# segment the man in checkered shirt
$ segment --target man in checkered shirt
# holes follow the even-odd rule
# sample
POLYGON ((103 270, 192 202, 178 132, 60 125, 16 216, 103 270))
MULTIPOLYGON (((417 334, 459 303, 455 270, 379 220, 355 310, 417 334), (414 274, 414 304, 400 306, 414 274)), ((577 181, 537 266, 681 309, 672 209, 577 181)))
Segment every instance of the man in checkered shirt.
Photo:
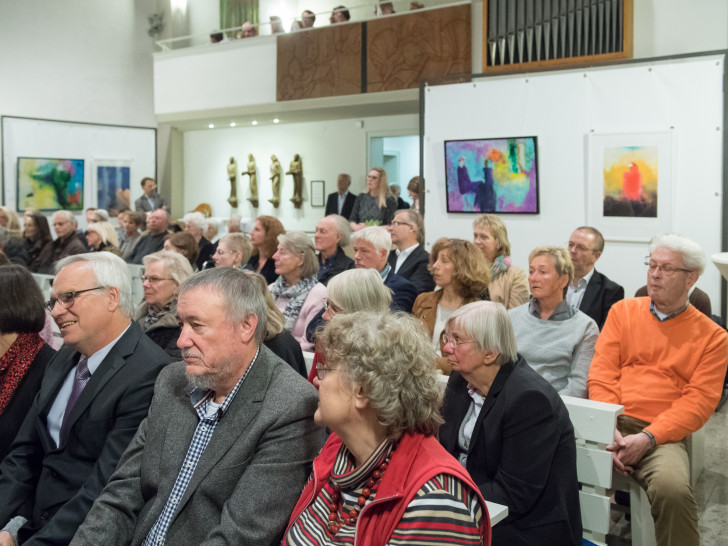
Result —
POLYGON ((266 303, 254 282, 248 275, 234 268, 219 268, 198 273, 180 285, 177 310, 182 329, 178 343, 185 361, 170 365, 159 377, 150 411, 71 544, 198 544, 209 541, 231 544, 271 544, 280 542, 286 523, 323 441, 323 432, 312 422, 318 395, 312 386, 262 344, 266 330, 266 303))

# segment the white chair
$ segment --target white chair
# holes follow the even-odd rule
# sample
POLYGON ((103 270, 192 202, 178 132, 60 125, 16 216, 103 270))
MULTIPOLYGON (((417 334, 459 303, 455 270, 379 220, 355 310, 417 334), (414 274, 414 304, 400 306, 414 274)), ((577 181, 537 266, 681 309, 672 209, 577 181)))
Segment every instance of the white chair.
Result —
POLYGON ((137 306, 144 298, 142 275, 144 275, 144 266, 136 264, 127 264, 131 281, 133 303, 137 306))
POLYGON ((303 351, 303 355, 306 366, 307 374, 310 374, 313 364, 314 357, 314 353, 312 352, 303 351))
POLYGON ((36 273, 31 274, 35 280, 40 288, 44 298, 44 301, 48 301, 50 298, 50 294, 54 277, 53 275, 42 274, 36 273))

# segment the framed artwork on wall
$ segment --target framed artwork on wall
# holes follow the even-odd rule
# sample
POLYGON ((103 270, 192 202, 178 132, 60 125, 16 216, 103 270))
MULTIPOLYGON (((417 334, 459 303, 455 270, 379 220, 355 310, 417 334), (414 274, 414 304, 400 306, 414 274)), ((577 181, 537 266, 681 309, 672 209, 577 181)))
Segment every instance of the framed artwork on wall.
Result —
POLYGON ((539 196, 537 146, 537 136, 525 137, 514 137, 445 141, 445 171, 447 212, 472 213, 539 214, 539 196))
POLYGON ((325 207, 325 181, 321 180, 312 180, 311 183, 311 207, 325 207))
POLYGON ((97 208, 106 209, 111 217, 117 217, 120 210, 131 208, 130 195, 130 171, 131 173, 130 161, 108 160, 95 160, 95 170, 97 197, 97 208))
POLYGON ((62 159, 52 158, 18 157, 16 173, 16 203, 18 212, 22 212, 29 208, 46 211, 64 210, 79 211, 83 210, 84 204, 84 187, 85 163, 83 159, 62 159))
POLYGON ((673 136, 670 132, 619 134, 604 135, 592 134, 587 137, 587 162, 586 215, 588 224, 598 228, 608 240, 636 242, 647 242, 653 235, 671 231, 673 136))

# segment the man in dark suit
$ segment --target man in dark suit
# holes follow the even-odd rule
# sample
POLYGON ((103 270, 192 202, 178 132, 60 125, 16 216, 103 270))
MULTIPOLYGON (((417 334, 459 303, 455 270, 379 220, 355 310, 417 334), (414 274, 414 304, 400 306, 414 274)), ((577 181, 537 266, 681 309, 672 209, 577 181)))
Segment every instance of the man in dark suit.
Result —
POLYGON ((569 285, 566 297, 567 302, 572 308, 580 310, 589 316, 594 320, 601 331, 611 306, 624 298, 624 289, 594 269, 594 265, 601 255, 604 248, 604 240, 602 234, 597 229, 587 226, 578 227, 572 234, 567 245, 575 270, 573 283, 569 285))
POLYGON ((418 294, 433 291, 435 287, 434 280, 428 268, 429 262, 429 254, 422 246, 424 239, 424 227, 422 216, 417 212, 410 209, 398 211, 388 229, 391 235, 392 242, 397 248, 389 253, 388 262, 395 274, 405 278, 415 285, 418 294))
POLYGON ((372 226, 361 229, 352 236, 354 248, 355 262, 355 268, 372 268, 379 272, 385 285, 393 291, 391 309, 410 312, 418 293, 415 285, 406 279, 394 273, 387 260, 391 246, 391 237, 386 227, 378 226, 372 226))
POLYGON ((145 194, 135 201, 135 207, 136 211, 149 212, 162 208, 168 208, 164 198, 156 193, 156 181, 152 178, 146 177, 141 180, 141 186, 145 194))
POLYGON ((349 220, 356 197, 348 191, 351 183, 351 176, 343 173, 338 175, 337 182, 337 192, 331 193, 328 197, 325 212, 325 216, 334 215, 339 215, 349 220))
POLYGON ((262 344, 266 333, 266 302, 254 279, 236 268, 226 267, 201 272, 181 283, 177 309, 182 328, 178 342, 186 362, 174 363, 161 373, 155 389, 153 404, 108 484, 74 538, 73 545, 165 543, 170 544, 279 544, 293 507, 311 469, 311 463, 323 443, 323 431, 312 421, 317 405, 316 389, 262 344))
POLYGON ((354 261, 345 254, 342 247, 350 244, 352 231, 348 221, 342 216, 333 214, 319 221, 316 227, 314 239, 315 248, 318 253, 319 268, 318 275, 318 281, 325 285, 332 277, 346 270, 354 268, 354 261))
MULTIPOLYGON (((120 457, 148 411, 157 374, 172 359, 143 333, 139 326, 130 319, 134 308, 126 263, 114 254, 103 252, 67 257, 59 262, 50 300, 47 304, 66 344, 48 364, 39 392, 20 429, 11 450, 0 466, 0 524, 5 526, 4 531, 17 532, 19 543, 32 545, 67 544, 110 477, 120 457)), ((8 532, 0 532, 0 545, 12 540, 8 532)))

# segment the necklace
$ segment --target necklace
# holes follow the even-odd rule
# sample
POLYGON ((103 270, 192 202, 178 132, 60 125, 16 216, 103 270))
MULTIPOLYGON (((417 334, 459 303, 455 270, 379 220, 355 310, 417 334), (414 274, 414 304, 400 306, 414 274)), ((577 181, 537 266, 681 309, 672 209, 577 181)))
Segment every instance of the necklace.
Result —
POLYGON ((339 520, 339 503, 341 499, 341 494, 340 487, 334 483, 333 488, 334 489, 331 500, 328 506, 329 510, 328 522, 327 526, 332 535, 336 535, 343 525, 356 525, 360 512, 365 505, 371 494, 371 490, 381 478, 388 466, 391 454, 372 472, 371 476, 367 479, 366 484, 361 493, 354 508, 345 514, 342 511, 341 523, 339 520))

